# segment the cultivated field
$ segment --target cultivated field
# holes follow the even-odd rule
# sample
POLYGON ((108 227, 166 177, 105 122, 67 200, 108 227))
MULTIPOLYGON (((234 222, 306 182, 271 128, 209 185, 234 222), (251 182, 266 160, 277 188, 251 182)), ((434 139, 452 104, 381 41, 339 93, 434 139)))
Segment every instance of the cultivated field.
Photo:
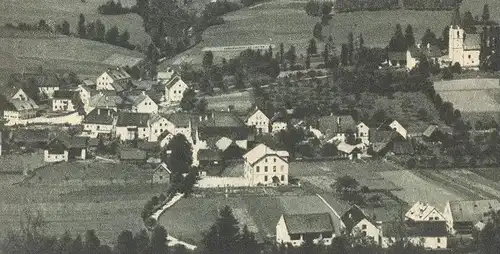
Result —
MULTIPOLYGON (((81 13, 85 15, 87 22, 99 19, 103 22, 108 29, 117 24, 120 31, 127 29, 130 33, 130 42, 133 44, 140 44, 150 41, 149 36, 145 32, 143 27, 142 20, 137 14, 117 15, 100 15, 97 10, 98 6, 106 2, 105 0, 87 0, 83 2, 80 0, 46 0, 42 1, 36 0, 26 0, 20 1, 10 0, 0 1, 0 27, 7 23, 17 23, 21 22, 30 23, 37 23, 41 19, 45 19, 48 24, 60 23, 64 20, 69 21, 72 32, 76 32, 78 20, 81 13)), ((135 4, 136 0, 121 0, 123 6, 130 6, 135 4)))
MULTIPOLYGON (((275 236, 275 228, 281 214, 286 213, 290 214, 307 213, 331 213, 334 223, 337 228, 340 224, 339 220, 322 200, 316 196, 242 196, 225 198, 224 197, 206 198, 196 198, 182 199, 162 215, 159 220, 160 224, 166 227, 167 231, 179 239, 192 243, 198 243, 202 238, 202 234, 208 230, 211 225, 215 222, 217 215, 217 209, 229 204, 235 215, 242 224, 247 223, 250 229, 254 231, 259 239, 275 236)), ((341 207, 340 204, 331 206, 341 207)))
POLYGON ((0 191, 9 195, 0 195, 0 233, 3 234, 10 230, 17 229, 22 215, 26 209, 32 212, 41 211, 47 223, 46 230, 49 234, 60 235, 67 230, 74 234, 84 234, 87 229, 95 229, 101 240, 107 244, 115 244, 117 235, 123 230, 127 229, 136 232, 144 228, 140 214, 145 203, 154 195, 158 195, 166 190, 166 185, 152 185, 148 183, 128 182, 124 184, 119 183, 121 179, 131 177, 138 178, 138 173, 131 174, 132 168, 122 164, 115 166, 108 164, 93 164, 89 167, 82 167, 73 163, 61 163, 50 167, 42 168, 29 184, 11 184, 21 180, 19 176, 2 176, 0 191), (116 179, 111 184, 110 175, 116 179), (81 184, 79 179, 83 179, 85 184, 81 184))
POLYGON ((500 2, 495 0, 465 0, 467 1, 462 1, 461 6, 461 11, 462 13, 466 11, 471 11, 472 15, 474 16, 478 15, 481 16, 484 4, 488 4, 489 5, 490 15, 490 19, 493 20, 500 21, 500 2))
POLYGON ((119 55, 136 58, 143 58, 143 55, 137 52, 114 46, 98 42, 70 37, 60 36, 55 37, 41 36, 26 36, 18 37, 19 33, 8 33, 3 30, 0 37, 0 69, 15 71, 27 70, 35 70, 40 67, 53 70, 64 70, 73 71, 78 74, 89 75, 95 77, 102 72, 102 70, 111 67, 106 62, 110 57, 119 55))
POLYGON ((43 159, 43 154, 40 150, 39 152, 20 154, 5 154, 0 157, 0 173, 14 173, 21 174, 25 171, 30 171, 42 166, 46 165, 43 159))
POLYGON ((247 91, 242 92, 238 92, 213 96, 208 96, 204 97, 208 103, 208 108, 215 110, 227 110, 230 105, 233 105, 235 110, 239 112, 245 112, 252 106, 253 100, 251 93, 247 91))

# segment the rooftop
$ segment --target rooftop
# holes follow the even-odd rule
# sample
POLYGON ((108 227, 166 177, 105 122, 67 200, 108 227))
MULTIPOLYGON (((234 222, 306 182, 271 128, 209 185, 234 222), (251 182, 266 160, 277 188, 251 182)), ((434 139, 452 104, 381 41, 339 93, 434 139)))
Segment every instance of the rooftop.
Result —
POLYGON ((56 99, 66 99, 70 100, 74 98, 77 93, 78 95, 78 92, 77 91, 65 90, 56 90, 55 92, 54 90, 53 98, 56 99))
POLYGON ((433 211, 435 210, 437 211, 435 207, 430 205, 427 203, 419 201, 412 206, 405 215, 406 218, 414 221, 418 221, 423 219, 427 216, 433 211))
POLYGON ((332 220, 330 214, 326 213, 319 213, 315 214, 295 214, 291 215, 287 214, 282 214, 285 221, 287 229, 290 234, 308 233, 331 232, 335 232, 332 220))
POLYGON ((341 216, 341 220, 342 220, 348 232, 351 232, 354 226, 356 226, 361 220, 366 219, 371 222, 369 215, 368 217, 363 210, 358 206, 354 205, 347 211, 341 216))
POLYGON ((146 113, 139 113, 123 112, 119 112, 118 115, 118 119, 116 125, 116 126, 121 127, 133 126, 140 127, 146 127, 148 126, 148 122, 150 118, 150 115, 146 113))
POLYGON ((130 77, 130 75, 122 68, 115 68, 111 69, 111 68, 104 73, 107 73, 112 79, 116 81, 117 80, 129 79, 130 77))
POLYGON ((500 202, 497 200, 470 200, 468 201, 449 201, 450 205, 450 208, 454 223, 455 222, 471 222, 475 223, 480 221, 484 218, 486 213, 493 211, 500 211, 500 202))
POLYGON ((87 114, 83 120, 83 123, 93 124, 97 124, 110 125, 112 124, 115 116, 116 116, 116 112, 112 109, 101 109, 97 108, 93 110, 88 114, 87 114))
POLYGON ((247 161, 252 165, 253 165, 261 159, 267 156, 272 155, 276 155, 281 158, 285 161, 287 161, 287 159, 286 159, 289 155, 287 151, 275 151, 263 144, 259 144, 251 150, 244 155, 243 154, 243 158, 247 161))
POLYGON ((356 123, 352 117, 353 116, 347 115, 330 115, 328 116, 324 116, 319 118, 318 121, 318 128, 323 134, 330 133, 337 133, 351 131, 355 131, 356 129, 356 123))

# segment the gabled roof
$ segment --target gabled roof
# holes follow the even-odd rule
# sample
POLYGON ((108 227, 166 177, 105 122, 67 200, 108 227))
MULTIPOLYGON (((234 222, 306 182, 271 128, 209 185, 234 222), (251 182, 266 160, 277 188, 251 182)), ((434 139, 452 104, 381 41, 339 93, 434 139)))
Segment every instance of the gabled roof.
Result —
POLYGON ((59 133, 57 136, 50 140, 49 145, 49 146, 54 142, 59 142, 64 145, 66 149, 75 148, 86 148, 88 145, 89 137, 75 136, 72 137, 65 134, 63 134, 59 133))
POLYGON ((163 162, 164 163, 162 163, 156 167, 154 171, 155 173, 158 172, 162 173, 165 172, 170 175, 171 174, 171 170, 169 170, 167 164, 163 162))
POLYGON ((212 149, 200 149, 198 152, 198 160, 201 161, 220 161, 222 158, 220 152, 216 150, 212 149))
POLYGON ((267 156, 274 155, 275 155, 281 158, 282 160, 287 161, 285 158, 289 156, 289 155, 287 151, 275 151, 268 147, 264 144, 259 144, 251 150, 244 155, 243 156, 244 159, 250 163, 250 165, 253 165, 261 159, 267 156))
POLYGON ((14 129, 12 133, 12 140, 17 143, 18 142, 22 142, 26 143, 33 142, 48 142, 49 140, 49 131, 46 129, 14 129))
POLYGON ((112 125, 114 119, 116 115, 116 112, 112 109, 101 109, 97 108, 93 110, 88 114, 87 114, 83 120, 83 123, 92 124, 112 125))
POLYGON ((338 150, 347 154, 351 154, 356 148, 356 146, 351 145, 344 142, 340 142, 337 146, 337 148, 338 150))
POLYGON ((157 139, 160 141, 167 137, 170 133, 171 134, 168 130, 165 129, 158 137, 157 139))
POLYGON ((388 52, 388 57, 389 61, 406 61, 406 52, 388 52))
POLYGON ((327 132, 336 133, 341 133, 349 131, 355 131, 356 129, 356 123, 352 117, 353 116, 347 115, 330 115, 328 116, 324 116, 319 118, 318 121, 318 129, 324 134, 329 133, 327 132))
POLYGON ((119 127, 135 126, 140 127, 147 127, 150 116, 149 114, 145 113, 141 113, 123 112, 119 112, 117 121, 116 126, 119 127))
POLYGON ((63 99, 72 100, 77 93, 78 95, 78 92, 77 91, 63 90, 56 90, 53 95, 53 99, 63 99))
POLYGON ((0 94, 6 97, 7 100, 11 100, 14 95, 20 90, 22 90, 22 88, 17 84, 0 84, 0 94))
POLYGON ((157 81, 149 80, 132 80, 132 83, 135 88, 140 90, 147 91, 148 91, 154 88, 158 83, 157 81))
POLYGON ((115 92, 117 91, 107 91, 101 90, 100 92, 91 97, 90 102, 90 106, 98 108, 115 108, 122 104, 123 104, 123 99, 115 92))
POLYGON ((347 231, 351 232, 354 226, 355 226, 364 219, 366 219, 371 222, 371 221, 370 217, 366 215, 362 209, 358 206, 354 205, 340 217, 345 226, 347 231))
POLYGON ((221 137, 215 144, 215 146, 220 150, 225 151, 233 142, 232 140, 226 137, 221 137))
POLYGON ((255 114, 260 111, 266 118, 270 119, 270 118, 267 113, 257 107, 256 107, 248 113, 246 119, 250 118, 251 117, 255 114))
POLYGON ((175 125, 176 128, 187 128, 190 124, 190 120, 192 124, 192 119, 196 119, 196 117, 191 115, 191 114, 184 112, 177 112, 167 116, 167 120, 168 120, 175 125))
POLYGON ((295 214, 291 215, 285 214, 282 215, 283 217, 289 234, 310 233, 331 232, 335 232, 332 220, 330 214, 326 213, 318 213, 316 214, 295 214))
POLYGON ((166 89, 170 89, 171 87, 179 82, 183 82, 184 83, 181 78, 180 76, 176 75, 174 76, 167 82, 165 86, 168 88, 166 89))
POLYGON ((147 158, 147 153, 144 151, 140 149, 134 148, 121 148, 120 151, 120 160, 146 160, 147 158))
POLYGON ((452 217, 454 222, 470 222, 475 223, 483 219, 485 214, 492 211, 500 211, 500 202, 495 199, 493 200, 480 200, 458 201, 449 201, 452 217))
POLYGON ((118 80, 129 79, 130 77, 130 75, 122 68, 116 68, 112 69, 108 69, 105 73, 107 73, 114 81, 118 80))
POLYGON ((406 212, 405 217, 410 220, 417 221, 425 219, 432 211, 435 211, 439 213, 435 207, 430 205, 429 204, 424 202, 418 201, 406 212))
POLYGON ((129 104, 133 106, 137 106, 138 105, 142 102, 147 99, 150 99, 148 95, 144 93, 140 93, 136 95, 132 95, 132 94, 125 97, 125 101, 124 102, 125 104, 129 104))
POLYGON ((431 137, 431 136, 434 132, 438 130, 438 129, 437 125, 430 125, 423 133, 422 135, 428 138, 431 137))
POLYGON ((35 101, 30 98, 27 99, 29 100, 22 100, 18 99, 10 100, 10 104, 12 105, 13 109, 17 111, 32 110, 38 109, 39 107, 35 102, 35 101))
POLYGON ((464 49, 467 50, 479 50, 481 47, 481 42, 480 35, 478 34, 467 34, 465 35, 464 44, 464 49))

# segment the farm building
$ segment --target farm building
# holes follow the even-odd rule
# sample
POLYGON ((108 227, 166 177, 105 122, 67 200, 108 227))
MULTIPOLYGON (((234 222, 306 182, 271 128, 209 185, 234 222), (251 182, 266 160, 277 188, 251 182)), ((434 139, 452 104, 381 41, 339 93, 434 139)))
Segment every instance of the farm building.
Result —
POLYGON ((165 90, 164 94, 165 100, 168 103, 175 102, 179 102, 182 100, 184 92, 190 87, 183 81, 182 80, 180 76, 174 75, 169 81, 165 83, 165 90))
POLYGON ((142 139, 146 139, 149 137, 150 131, 149 125, 150 115, 145 113, 118 112, 118 115, 116 124, 115 133, 116 137, 123 141, 130 140, 142 139))
POLYGON ((448 201, 445 206, 443 214, 447 221, 450 233, 455 234, 468 235, 472 233, 475 225, 480 222, 485 223, 489 217, 491 212, 496 212, 500 211, 500 202, 497 200, 470 200, 466 201, 448 201))
POLYGON ((54 162, 67 161, 71 159, 78 159, 85 160, 87 156, 88 141, 88 137, 69 137, 64 135, 60 135, 51 140, 44 151, 44 162, 54 162))
POLYGON ((384 222, 382 225, 383 238, 382 239, 382 247, 386 248, 392 245, 402 232, 410 242, 418 246, 419 245, 427 249, 447 249, 447 238, 448 234, 446 226, 446 222, 432 222, 426 221, 428 222, 419 222, 411 226, 402 226, 397 222, 384 222))
POLYGON ((152 177, 152 183, 169 183, 172 172, 168 169, 168 167, 166 163, 162 163, 156 167, 153 172, 152 177))
POLYGON ((100 134, 105 134, 110 136, 113 132, 114 125, 116 124, 116 116, 117 114, 115 110, 111 109, 106 109, 96 108, 86 115, 82 122, 83 128, 83 133, 90 137, 96 137, 100 134))
POLYGON ((263 144, 259 144, 243 156, 244 160, 244 177, 250 181, 250 185, 255 186, 259 184, 268 185, 288 185, 288 178, 289 168, 288 159, 289 155, 287 151, 275 151, 263 144))
POLYGON ((359 206, 355 205, 341 216, 341 219, 345 226, 346 231, 348 234, 365 236, 370 238, 377 244, 382 244, 382 239, 381 222, 377 222, 375 221, 367 215, 365 213, 359 206))
POLYGON ((270 118, 262 111, 256 107, 253 111, 251 111, 247 117, 245 123, 249 126, 255 127, 256 131, 260 134, 265 133, 269 133, 270 125, 270 118))
POLYGON ((291 244, 294 246, 300 246, 308 239, 312 239, 315 244, 331 245, 332 240, 335 235, 334 225, 330 214, 326 213, 320 213, 316 214, 282 214, 276 226, 276 243, 291 244))
POLYGON ((0 86, 0 107, 3 111, 3 116, 5 120, 15 122, 19 120, 32 118, 36 116, 39 107, 36 103, 24 90, 17 86, 0 86))
POLYGON ((112 69, 109 69, 99 76, 96 81, 96 90, 111 90, 115 91, 120 92, 124 90, 128 87, 128 84, 131 79, 130 75, 122 68, 116 68, 112 69))

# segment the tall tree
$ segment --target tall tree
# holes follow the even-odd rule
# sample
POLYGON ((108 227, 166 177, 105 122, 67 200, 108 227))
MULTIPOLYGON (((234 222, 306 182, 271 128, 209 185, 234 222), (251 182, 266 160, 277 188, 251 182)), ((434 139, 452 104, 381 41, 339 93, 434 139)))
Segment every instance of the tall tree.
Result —
POLYGON ((77 31, 79 38, 86 38, 87 36, 86 26, 85 22, 85 18, 83 14, 80 14, 79 19, 77 31))
POLYGON ((389 50, 395 52, 405 52, 407 49, 406 40, 404 35, 402 31, 402 28, 400 24, 397 24, 396 27, 395 32, 389 43, 389 50))
POLYGON ((144 229, 135 235, 134 240, 136 244, 136 253, 139 254, 143 254, 150 253, 150 241, 148 232, 144 229))
POLYGON ((70 35, 70 25, 68 21, 66 20, 64 20, 62 24, 62 34, 66 35, 70 35))
POLYGON ((113 45, 118 45, 119 31, 117 26, 116 25, 107 31, 106 36, 106 42, 113 45))
POLYGON ((183 134, 179 134, 174 136, 167 146, 167 151, 169 150, 172 152, 166 157, 164 157, 164 161, 166 161, 169 168, 175 173, 181 174, 184 173, 188 173, 192 162, 192 150, 191 145, 183 134))
POLYGON ((192 89, 188 89, 186 90, 185 90, 182 98, 180 104, 181 109, 185 111, 191 111, 195 108, 197 100, 195 91, 192 89))
POLYGON ((347 66, 348 64, 348 51, 347 46, 346 44, 342 44, 341 47, 341 63, 343 66, 347 66))
POLYGON ((115 247, 115 253, 120 254, 133 254, 137 253, 136 250, 137 246, 135 240, 131 231, 125 230, 126 231, 122 231, 118 237, 116 246, 115 247))
POLYGON ((314 38, 309 41, 309 45, 307 49, 307 54, 310 55, 317 54, 317 46, 316 41, 314 38))
POLYGON ((295 46, 291 45, 289 49, 286 53, 286 58, 290 63, 290 64, 292 67, 295 66, 297 59, 296 51, 295 46))
POLYGON ((485 4, 483 8, 482 17, 482 21, 485 21, 486 22, 490 20, 490 16, 489 5, 487 4, 485 4))
POLYGON ((168 253, 167 239, 166 239, 168 235, 166 229, 162 226, 157 225, 153 230, 152 236, 151 239, 151 253, 154 254, 164 254, 168 253))
POLYGON ((319 39, 317 40, 321 40, 323 39, 322 30, 323 27, 322 27, 321 23, 317 22, 319 23, 316 23, 313 29, 313 37, 319 39))
POLYGON ((413 29, 411 25, 409 24, 408 24, 405 31, 405 38, 407 47, 411 47, 415 45, 415 41, 413 29))
POLYGON ((204 250, 209 254, 226 254, 237 253, 236 249, 237 250, 240 238, 239 233, 239 224, 237 220, 234 216, 230 207, 226 206, 220 210, 219 215, 215 223, 209 230, 205 235, 203 241, 204 246, 204 250))
POLYGON ((70 248, 70 252, 68 253, 75 254, 83 254, 84 252, 84 246, 81 235, 77 235, 77 236, 73 241, 70 248))
POLYGON ((423 36, 421 40, 423 46, 424 45, 437 45, 437 39, 435 34, 429 29, 427 29, 423 36))
POLYGON ((128 47, 129 45, 130 33, 129 34, 128 30, 124 30, 120 35, 118 40, 120 45, 123 47, 128 47))
POLYGON ((84 248, 86 253, 98 253, 100 249, 101 245, 101 242, 97 236, 95 232, 95 230, 87 230, 85 234, 85 243, 84 248))
POLYGON ((359 49, 363 49, 364 47, 364 39, 362 33, 360 33, 358 37, 359 47, 359 49))
POLYGON ((351 31, 348 35, 348 49, 347 47, 348 53, 348 63, 349 65, 353 65, 354 63, 354 37, 352 32, 351 31))
POLYGON ((207 69, 211 68, 213 64, 214 56, 212 51, 206 51, 204 54, 202 63, 204 68, 207 69))
POLYGON ((462 26, 464 30, 468 33, 475 33, 476 31, 475 23, 476 23, 472 14, 470 11, 466 11, 464 14, 462 21, 462 26))
POLYGON ((105 40, 106 34, 106 29, 104 24, 98 19, 95 23, 96 38, 95 40, 102 42, 106 41, 105 40))
POLYGON ((240 242, 240 249, 239 253, 244 254, 256 254, 260 253, 259 247, 255 237, 255 234, 249 230, 247 225, 245 225, 243 229, 239 240, 240 242))

